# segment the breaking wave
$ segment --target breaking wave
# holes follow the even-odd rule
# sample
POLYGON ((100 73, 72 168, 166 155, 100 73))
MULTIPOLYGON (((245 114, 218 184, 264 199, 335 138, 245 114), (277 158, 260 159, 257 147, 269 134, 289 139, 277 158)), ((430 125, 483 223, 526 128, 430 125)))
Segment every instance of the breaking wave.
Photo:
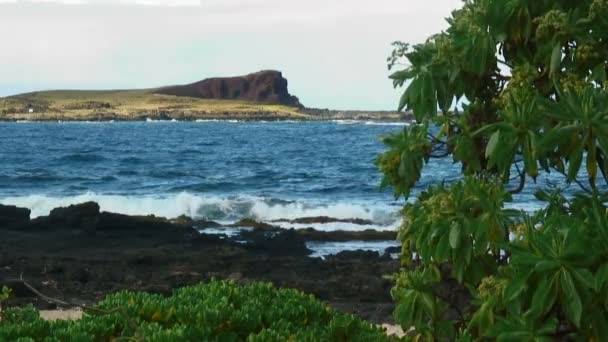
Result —
MULTIPOLYGON (((360 203, 318 203, 303 201, 291 201, 253 196, 230 196, 226 197, 198 195, 186 192, 164 196, 134 196, 99 194, 90 192, 75 196, 57 197, 46 195, 32 195, 0 198, 0 203, 7 205, 14 205, 31 209, 32 218, 48 215, 52 209, 90 201, 98 202, 102 211, 132 215, 153 215, 161 217, 172 218, 184 215, 197 219, 204 219, 222 222, 232 222, 245 218, 250 218, 267 222, 282 219, 292 220, 305 217, 327 216, 342 220, 353 219, 362 219, 372 221, 375 225, 369 226, 342 223, 332 223, 324 225, 313 224, 309 226, 326 230, 342 229, 347 230, 378 229, 393 229, 398 223, 398 215, 394 208, 378 204, 360 203)), ((304 228, 297 225, 286 223, 277 223, 277 225, 287 228, 304 228)))

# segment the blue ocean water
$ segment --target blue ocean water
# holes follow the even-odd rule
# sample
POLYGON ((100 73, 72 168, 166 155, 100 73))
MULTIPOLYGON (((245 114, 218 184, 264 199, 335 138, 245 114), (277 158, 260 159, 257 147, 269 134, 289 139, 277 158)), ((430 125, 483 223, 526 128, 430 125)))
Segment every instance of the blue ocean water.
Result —
MULTIPOLYGON (((404 123, 338 122, 212 122, 0 123, 0 203, 32 208, 32 216, 46 215, 52 208, 92 200, 98 202, 103 210, 128 214, 151 214, 167 217, 183 215, 225 222, 233 222, 247 216, 264 221, 316 216, 328 216, 341 219, 358 218, 373 220, 375 229, 394 229, 399 221, 398 211, 404 200, 395 201, 390 191, 379 191, 380 175, 372 161, 384 148, 377 137, 402 129, 404 123)), ((447 159, 433 162, 426 167, 418 191, 433 182, 458 180, 460 166, 447 159)), ((529 210, 539 206, 532 194, 536 187, 532 186, 518 196, 513 206, 529 210)), ((315 227, 321 229, 364 229, 369 227, 337 223, 315 227)))

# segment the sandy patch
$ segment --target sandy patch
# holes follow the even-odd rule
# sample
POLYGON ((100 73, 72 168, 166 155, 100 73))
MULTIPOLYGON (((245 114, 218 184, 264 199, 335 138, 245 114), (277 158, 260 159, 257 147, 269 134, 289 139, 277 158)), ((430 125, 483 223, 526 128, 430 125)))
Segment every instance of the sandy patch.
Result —
POLYGON ((387 335, 392 336, 400 337, 404 337, 407 335, 406 334, 401 327, 402 326, 396 325, 386 324, 382 324, 381 327, 385 329, 387 335))
POLYGON ((40 317, 45 320, 51 321, 58 320, 77 320, 83 317, 83 311, 77 307, 76 309, 60 310, 40 310, 40 317))

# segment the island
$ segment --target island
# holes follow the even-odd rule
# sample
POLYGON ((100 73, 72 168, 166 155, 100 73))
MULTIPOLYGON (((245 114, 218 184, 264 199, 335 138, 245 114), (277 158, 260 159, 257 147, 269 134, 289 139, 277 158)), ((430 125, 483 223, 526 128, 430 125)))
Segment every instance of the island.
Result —
POLYGON ((56 90, 32 92, 0 98, 0 121, 113 121, 172 120, 186 121, 203 120, 382 120, 392 121, 408 119, 410 115, 388 111, 340 111, 324 109, 308 108, 302 105, 297 97, 289 93, 286 80, 280 71, 265 70, 242 76, 234 77, 210 78, 189 84, 145 89, 110 90, 56 90))

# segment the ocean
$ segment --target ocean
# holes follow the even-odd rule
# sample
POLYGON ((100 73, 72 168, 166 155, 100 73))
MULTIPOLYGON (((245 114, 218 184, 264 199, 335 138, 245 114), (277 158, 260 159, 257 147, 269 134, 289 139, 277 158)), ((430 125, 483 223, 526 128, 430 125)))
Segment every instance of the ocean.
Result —
MULTIPOLYGON (((358 218, 373 221, 372 227, 346 223, 313 224, 314 228, 321 230, 359 230, 363 229, 396 230, 400 221, 398 212, 404 203, 403 199, 395 200, 390 190, 380 191, 379 186, 381 176, 372 161, 384 148, 378 137, 403 129, 405 123, 397 122, 390 123, 357 121, 311 122, 252 122, 218 121, 181 122, 149 121, 148 122, 54 123, 29 122, 0 124, 0 203, 30 208, 34 217, 48 214, 52 208, 89 201, 96 201, 104 211, 135 215, 153 215, 171 218, 182 215, 230 224, 245 217, 267 222, 282 219, 322 216, 344 219, 358 218)), ((449 159, 431 161, 424 170, 423 176, 412 197, 431 183, 456 181, 460 176, 460 165, 449 159)), ((509 206, 526 210, 533 210, 540 207, 533 194, 537 187, 546 183, 559 184, 564 181, 560 177, 552 176, 529 186, 509 206)), ((312 225, 278 223, 286 227, 304 228, 312 225)))

